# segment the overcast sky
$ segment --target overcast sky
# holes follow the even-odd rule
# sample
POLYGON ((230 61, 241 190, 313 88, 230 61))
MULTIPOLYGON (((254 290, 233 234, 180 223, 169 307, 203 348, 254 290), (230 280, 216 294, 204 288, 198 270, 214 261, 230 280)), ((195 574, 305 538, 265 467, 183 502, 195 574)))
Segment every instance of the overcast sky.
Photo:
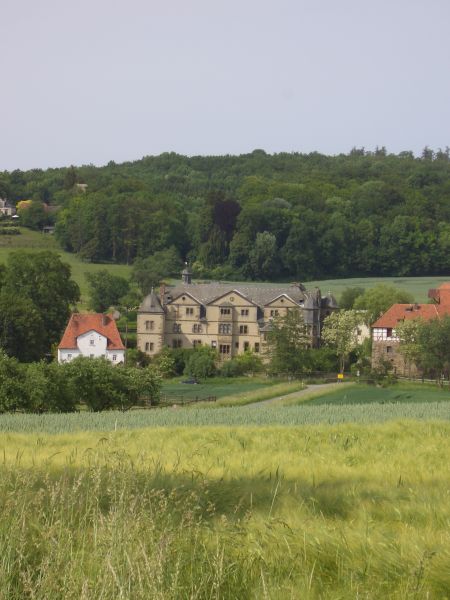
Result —
POLYGON ((191 155, 244 153, 260 147, 269 152, 289 151, 335 153, 347 152, 354 146, 370 149, 384 145, 392 152, 411 150, 418 154, 426 144, 436 149, 450 144, 449 122, 450 100, 450 0, 13 0, 0 0, 0 170, 131 160, 167 151, 191 155))

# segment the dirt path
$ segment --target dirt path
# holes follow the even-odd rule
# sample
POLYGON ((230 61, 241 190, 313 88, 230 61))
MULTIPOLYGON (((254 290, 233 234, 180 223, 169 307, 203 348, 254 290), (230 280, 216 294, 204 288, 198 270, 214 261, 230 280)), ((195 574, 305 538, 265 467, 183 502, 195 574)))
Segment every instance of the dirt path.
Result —
POLYGON ((285 395, 279 396, 265 400, 245 405, 247 406, 256 408, 265 405, 276 405, 280 402, 288 399, 301 398, 301 397, 316 391, 331 389, 338 385, 335 383, 327 383, 325 384, 313 384, 309 385, 303 390, 290 393, 285 395))

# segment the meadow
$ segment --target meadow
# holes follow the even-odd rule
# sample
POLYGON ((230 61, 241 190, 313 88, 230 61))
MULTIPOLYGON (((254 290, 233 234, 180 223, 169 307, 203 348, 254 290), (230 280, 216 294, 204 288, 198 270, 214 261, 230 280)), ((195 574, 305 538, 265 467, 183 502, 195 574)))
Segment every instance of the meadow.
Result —
POLYGON ((127 265, 111 264, 103 264, 87 262, 82 261, 77 255, 63 251, 58 245, 56 240, 53 235, 45 234, 20 227, 21 235, 13 236, 0 236, 0 263, 6 263, 9 253, 16 250, 25 250, 31 252, 46 250, 56 251, 64 262, 70 265, 72 272, 72 276, 79 286, 81 291, 81 305, 87 304, 89 298, 87 282, 85 278, 85 273, 94 273, 102 269, 106 269, 113 274, 125 277, 129 277, 131 270, 131 266, 127 265))
MULTIPOLYGON (((87 303, 88 299, 87 283, 84 276, 85 272, 95 272, 101 269, 106 269, 112 273, 125 277, 129 276, 131 272, 131 266, 122 264, 99 264, 82 261, 78 256, 61 250, 53 236, 29 230, 21 227, 21 235, 15 236, 0 236, 0 263, 5 262, 9 253, 13 250, 22 249, 33 251, 48 249, 57 251, 65 262, 71 266, 73 277, 80 287, 83 303, 87 303)), ((447 281, 448 277, 439 276, 439 277, 428 276, 426 277, 382 277, 360 278, 334 279, 303 282, 308 289, 316 286, 320 287, 323 293, 330 291, 338 298, 346 287, 357 287, 368 288, 380 283, 385 283, 404 290, 410 292, 418 302, 426 302, 428 289, 437 287, 443 282, 447 281)), ((259 286, 278 286, 280 283, 254 282, 259 286)))
POLYGON ((371 599, 450 598, 450 505, 448 501, 450 473, 450 422, 419 422, 410 420, 373 425, 354 424, 275 427, 157 427, 150 429, 50 434, 0 434, 0 448, 3 458, 0 468, 0 599, 189 599, 335 599, 360 598, 371 599))

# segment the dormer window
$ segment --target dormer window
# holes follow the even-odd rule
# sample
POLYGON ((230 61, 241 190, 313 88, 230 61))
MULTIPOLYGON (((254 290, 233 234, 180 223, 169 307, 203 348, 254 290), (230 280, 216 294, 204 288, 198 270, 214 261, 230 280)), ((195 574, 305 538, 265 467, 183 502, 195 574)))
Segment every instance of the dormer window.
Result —
POLYGON ((223 315, 230 315, 231 313, 231 309, 229 308, 221 308, 220 310, 220 314, 223 315))

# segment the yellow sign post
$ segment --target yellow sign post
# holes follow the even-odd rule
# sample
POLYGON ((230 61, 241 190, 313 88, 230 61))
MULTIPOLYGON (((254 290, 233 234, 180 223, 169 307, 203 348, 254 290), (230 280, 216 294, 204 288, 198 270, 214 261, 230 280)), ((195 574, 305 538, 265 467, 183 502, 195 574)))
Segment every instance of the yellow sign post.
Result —
POLYGON ((342 380, 344 379, 344 375, 343 373, 339 373, 337 376, 338 380, 342 380))

